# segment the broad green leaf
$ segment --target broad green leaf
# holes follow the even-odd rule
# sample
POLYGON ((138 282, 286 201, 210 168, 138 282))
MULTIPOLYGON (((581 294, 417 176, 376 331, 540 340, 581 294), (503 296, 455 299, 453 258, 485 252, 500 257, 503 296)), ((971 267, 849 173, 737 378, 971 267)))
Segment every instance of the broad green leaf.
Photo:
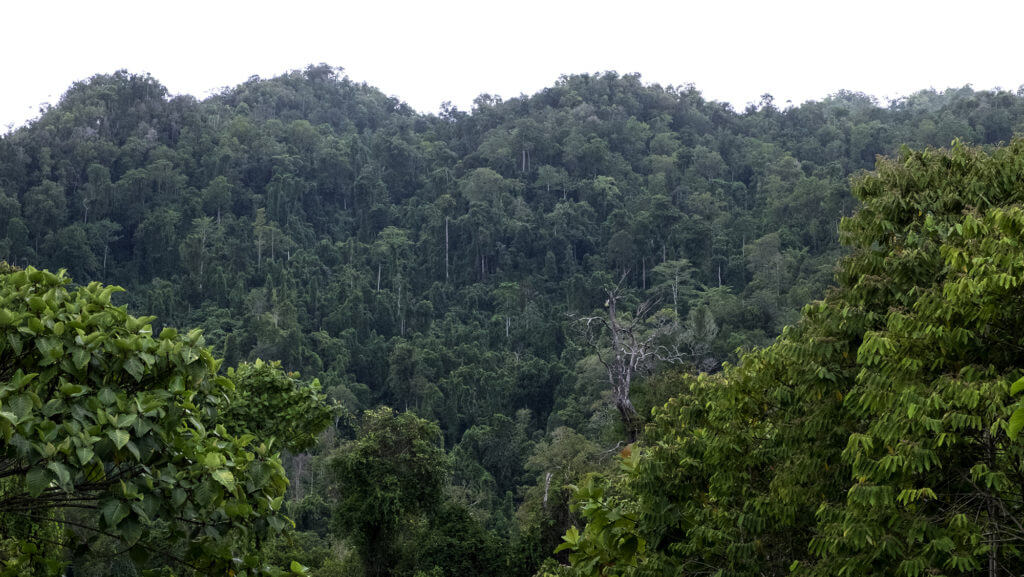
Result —
POLYGON ((145 369, 143 365, 137 357, 133 357, 124 363, 123 367, 137 382, 142 380, 145 369))
POLYGON ((1011 439, 1016 440, 1021 430, 1024 429, 1024 406, 1020 406, 1015 411, 1009 420, 1007 432, 1011 439))
POLYGON ((214 493, 209 484, 204 482, 197 485, 194 490, 194 496, 196 503, 203 507, 209 506, 213 501, 216 495, 214 493))
POLYGON ((172 504, 176 507, 180 507, 186 500, 188 496, 186 491, 179 487, 172 490, 172 504))
POLYGON ((21 355, 23 350, 23 342, 21 337, 14 333, 8 333, 7 338, 8 342, 12 349, 15 355, 21 355))
POLYGON ((229 490, 229 491, 233 491, 235 487, 235 479, 232 473, 226 469, 219 469, 211 472, 211 477, 229 490))
POLYGON ((85 465, 94 457, 94 452, 91 448, 83 447, 76 449, 76 454, 78 458, 81 465, 85 465))
POLYGON ((72 353, 72 359, 75 367, 80 370, 87 366, 91 358, 91 354, 88 350, 76 347, 72 353))
POLYGON ((60 386, 60 390, 61 394, 65 396, 74 396, 80 394, 87 389, 82 385, 66 382, 60 386))
POLYGON ((130 508, 124 503, 118 499, 109 499, 101 504, 100 510, 106 522, 108 527, 114 528, 126 517, 130 514, 130 508))
POLYGON ((116 401, 117 397, 116 393, 111 389, 106 387, 101 389, 97 395, 97 397, 103 404, 108 406, 113 405, 116 401))
POLYGON ((44 468, 32 468, 26 475, 25 480, 27 489, 31 497, 38 497, 50 484, 52 478, 50 472, 44 468))
POLYGON ((134 442, 130 441, 124 444, 128 451, 134 456, 136 460, 141 460, 141 454, 137 446, 134 442))
POLYGON ((117 429, 107 430, 107 434, 111 439, 117 448, 122 449, 130 440, 130 435, 128 431, 117 429))
POLYGON ((1011 389, 1011 394, 1015 395, 1021 392, 1024 388, 1024 376, 1012 384, 1011 389))
POLYGON ((204 455, 202 462, 204 466, 211 468, 219 468, 223 464, 221 455, 215 452, 209 452, 204 455))
POLYGON ((17 416, 19 420, 29 414, 33 407, 34 403, 31 396, 25 393, 13 397, 5 402, 5 405, 17 416))
POLYGON ((65 465, 56 461, 51 461, 47 466, 47 468, 56 474, 57 480, 62 487, 69 488, 68 486, 71 480, 71 473, 65 465))
POLYGON ((143 533, 143 528, 142 524, 133 519, 129 519, 119 524, 118 529, 121 535, 128 544, 134 544, 140 539, 143 533))

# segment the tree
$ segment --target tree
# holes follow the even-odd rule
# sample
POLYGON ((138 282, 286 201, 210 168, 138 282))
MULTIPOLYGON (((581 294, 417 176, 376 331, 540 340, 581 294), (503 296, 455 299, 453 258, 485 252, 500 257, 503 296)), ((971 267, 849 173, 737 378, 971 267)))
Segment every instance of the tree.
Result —
MULTIPOLYGON (((282 530, 290 523, 280 512, 287 480, 271 439, 262 439, 216 418, 236 397, 236 382, 217 373, 219 363, 204 346, 199 330, 183 335, 168 327, 155 337, 150 326, 154 317, 134 317, 109 302, 119 288, 95 283, 73 289, 66 275, 31 269, 0 272, 0 482, 0 575, 57 574, 66 560, 52 553, 55 546, 76 551, 102 539, 113 539, 140 558, 156 557, 207 574, 274 575, 249 549, 253 541, 282 530)), ((245 374, 239 372, 237 386, 246 387, 245 374)))
POLYGON ((237 432, 254 435, 260 439, 274 439, 293 454, 309 449, 316 443, 318 435, 333 423, 336 409, 326 402, 318 380, 307 383, 300 381, 298 373, 284 373, 280 361, 266 362, 258 359, 252 363, 242 363, 236 368, 228 368, 227 377, 238 384, 232 402, 221 412, 220 419, 237 432))
POLYGON ((606 290, 606 315, 583 317, 577 321, 586 341, 594 348, 599 360, 606 370, 611 387, 612 401, 619 414, 626 431, 627 442, 631 443, 637 440, 643 421, 630 400, 630 391, 634 378, 652 370, 656 363, 678 363, 684 358, 671 338, 679 326, 673 313, 657 310, 657 300, 647 300, 639 303, 633 314, 622 314, 619 309, 625 301, 625 293, 621 283, 606 290))
POLYGON ((66 217, 67 203, 65 193, 60 184, 47 180, 26 192, 23 199, 22 213, 29 222, 35 247, 38 252, 40 241, 47 232, 51 231, 63 224, 66 217))
POLYGON ((866 207, 841 227, 854 252, 840 270, 838 280, 847 290, 847 307, 864 309, 866 324, 856 356, 860 371, 848 393, 850 410, 867 425, 850 434, 843 456, 853 476, 846 500, 821 511, 819 529, 811 549, 823 557, 814 569, 819 576, 839 570, 864 575, 890 575, 896 566, 909 573, 946 571, 955 574, 1013 575, 1024 562, 1024 484, 1024 448, 1010 440, 1007 427, 1014 409, 1010 385, 1020 379, 1024 367, 1018 338, 1024 329, 1024 302, 1019 289, 1024 283, 1024 212, 1018 192, 1024 140, 988 154, 956 143, 950 152, 904 150, 897 160, 879 162, 875 175, 862 179, 855 189, 866 207))
POLYGON ((680 299, 687 307, 689 302, 696 294, 693 278, 693 268, 688 260, 683 259, 665 261, 655 266, 652 270, 657 282, 652 286, 653 290, 660 293, 668 293, 671 297, 673 308, 677 316, 680 315, 680 299))
POLYGON ((367 577, 380 577, 391 575, 396 562, 396 547, 405 522, 436 509, 443 501, 442 497, 450 467, 450 460, 440 445, 441 433, 437 426, 408 412, 401 413, 385 408, 364 412, 356 439, 340 447, 329 462, 338 496, 332 523, 336 531, 349 540, 360 556, 367 577))

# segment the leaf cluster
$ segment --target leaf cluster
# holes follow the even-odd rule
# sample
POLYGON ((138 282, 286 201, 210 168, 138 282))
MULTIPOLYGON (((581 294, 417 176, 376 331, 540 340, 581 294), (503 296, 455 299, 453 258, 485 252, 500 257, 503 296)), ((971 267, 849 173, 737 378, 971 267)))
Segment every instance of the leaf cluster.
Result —
MULTIPOLYGON (((0 524, 8 528, 56 525, 66 528, 55 536, 60 544, 74 548, 101 539, 114 539, 142 559, 155 557, 202 572, 260 574, 269 571, 245 548, 253 539, 285 529, 290 523, 280 511, 288 481, 277 454, 254 435, 217 423, 214 416, 231 405, 236 383, 217 374, 219 363, 205 346, 199 330, 183 335, 168 327, 153 335, 150 317, 135 317, 110 302, 116 287, 94 283, 74 288, 66 275, 28 268, 0 276, 0 524)), ((3 574, 55 573, 62 560, 43 551, 30 529, 10 532, 4 542, 3 574)))

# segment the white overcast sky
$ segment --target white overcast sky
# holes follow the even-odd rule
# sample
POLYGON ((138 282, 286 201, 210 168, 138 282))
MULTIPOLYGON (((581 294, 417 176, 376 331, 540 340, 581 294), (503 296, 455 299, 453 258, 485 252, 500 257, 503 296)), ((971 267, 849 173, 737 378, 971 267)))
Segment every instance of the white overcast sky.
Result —
POLYGON ((780 105, 822 98, 841 89, 859 90, 882 98, 903 96, 919 89, 957 87, 969 84, 978 89, 1000 87, 1015 90, 1024 83, 1021 32, 1024 4, 1013 1, 927 2, 901 0, 797 1, 502 0, 336 1, 131 0, 0 0, 0 133, 37 115, 41 103, 55 104, 71 82, 120 69, 151 73, 174 94, 192 94, 199 98, 257 75, 269 77, 316 62, 344 67, 350 79, 367 82, 425 112, 436 112, 444 100, 468 111, 475 96, 485 92, 507 97, 533 93, 554 83, 561 74, 610 70, 641 73, 645 81, 667 85, 695 84, 706 98, 731 102, 738 110, 768 91, 780 105))

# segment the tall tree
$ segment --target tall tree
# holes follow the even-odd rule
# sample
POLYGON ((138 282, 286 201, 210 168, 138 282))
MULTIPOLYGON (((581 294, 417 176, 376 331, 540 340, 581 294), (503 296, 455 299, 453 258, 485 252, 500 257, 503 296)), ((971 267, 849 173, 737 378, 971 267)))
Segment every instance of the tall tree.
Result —
POLYGON ((626 432, 627 442, 631 443, 637 440, 643 421, 633 405, 630 392, 634 379, 651 371, 657 363, 677 363, 683 360, 682 354, 673 343, 673 334, 679 329, 674 315, 666 315, 657 310, 658 300, 647 300, 639 303, 632 314, 620 310, 628 302, 621 282, 617 285, 607 289, 605 305, 608 313, 597 316, 581 317, 577 322, 585 340, 589 343, 606 371, 611 388, 612 401, 619 414, 626 432))
POLYGON ((336 504, 332 525, 339 533, 350 541, 360 556, 367 577, 392 576, 397 559, 396 547, 404 525, 419 516, 434 510, 443 502, 442 491, 450 469, 449 459, 440 445, 441 435, 437 426, 408 412, 398 413, 386 407, 364 413, 356 439, 340 447, 330 460, 333 479, 340 498, 336 504))

